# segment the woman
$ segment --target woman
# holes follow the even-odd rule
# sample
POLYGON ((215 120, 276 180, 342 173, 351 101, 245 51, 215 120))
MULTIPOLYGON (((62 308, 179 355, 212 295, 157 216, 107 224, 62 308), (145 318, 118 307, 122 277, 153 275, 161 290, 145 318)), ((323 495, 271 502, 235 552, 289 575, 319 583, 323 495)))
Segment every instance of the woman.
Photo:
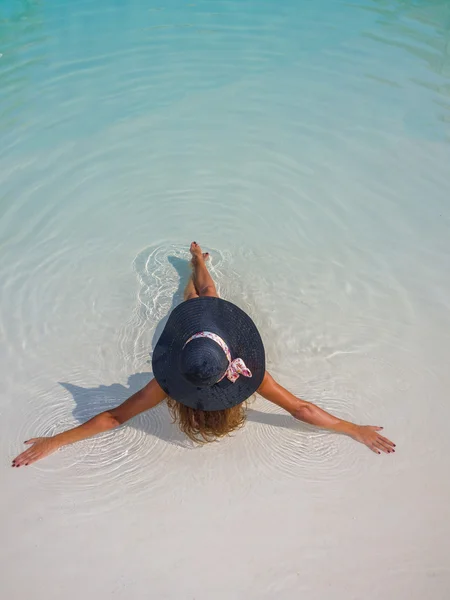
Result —
POLYGON ((226 435, 245 424, 245 401, 256 392, 287 411, 295 418, 313 425, 346 434, 367 446, 377 454, 394 452, 395 444, 380 434, 381 427, 361 426, 336 418, 313 404, 296 397, 277 383, 265 369, 265 356, 263 342, 251 318, 233 304, 219 298, 213 281, 206 266, 208 254, 203 254, 199 245, 194 241, 190 248, 192 256, 193 274, 186 288, 183 302, 171 314, 153 353, 153 380, 118 407, 101 413, 80 426, 51 437, 35 438, 26 442, 30 447, 13 460, 12 466, 17 467, 32 464, 64 446, 117 427, 138 414, 167 400, 171 414, 182 430, 195 442, 209 442, 226 435))

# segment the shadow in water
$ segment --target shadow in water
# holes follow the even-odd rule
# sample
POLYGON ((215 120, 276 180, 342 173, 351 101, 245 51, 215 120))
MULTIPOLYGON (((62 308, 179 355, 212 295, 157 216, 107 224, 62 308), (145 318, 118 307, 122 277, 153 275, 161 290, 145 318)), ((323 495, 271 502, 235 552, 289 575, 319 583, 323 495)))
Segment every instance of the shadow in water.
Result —
POLYGON ((284 414, 268 413, 250 408, 247 411, 247 421, 249 421, 284 429, 308 432, 310 431, 309 426, 304 423, 293 418, 287 413, 284 414))
POLYGON ((156 327, 152 341, 152 348, 153 350, 166 324, 170 314, 175 307, 183 301, 184 297, 184 290, 191 275, 190 261, 174 256, 168 256, 168 261, 176 270, 179 276, 179 283, 177 291, 174 293, 171 306, 166 316, 161 319, 156 327))

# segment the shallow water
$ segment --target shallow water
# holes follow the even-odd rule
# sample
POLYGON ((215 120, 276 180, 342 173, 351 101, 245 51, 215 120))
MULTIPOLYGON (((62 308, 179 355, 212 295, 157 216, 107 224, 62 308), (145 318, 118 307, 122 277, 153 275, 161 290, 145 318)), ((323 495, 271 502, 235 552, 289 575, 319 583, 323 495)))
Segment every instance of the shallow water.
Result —
POLYGON ((304 592, 312 599, 446 599, 450 585, 449 435, 450 269, 450 4, 446 1, 267 2, 221 1, 146 3, 119 1, 49 2, 5 0, 0 7, 0 189, 2 384, 0 403, 1 506, 4 540, 2 559, 7 598, 21 600, 39 588, 48 598, 77 597, 82 581, 88 598, 182 598, 298 598, 304 592), (195 450, 171 423, 165 406, 140 416, 128 426, 64 450, 28 469, 12 470, 9 465, 26 438, 58 432, 120 402, 150 379, 152 349, 168 311, 180 298, 187 275, 188 244, 194 238, 212 253, 212 271, 223 296, 250 312, 265 340, 270 371, 294 392, 343 418, 385 426, 385 433, 398 444, 395 456, 378 457, 346 438, 314 430, 258 399, 250 406, 247 428, 221 443, 195 450))

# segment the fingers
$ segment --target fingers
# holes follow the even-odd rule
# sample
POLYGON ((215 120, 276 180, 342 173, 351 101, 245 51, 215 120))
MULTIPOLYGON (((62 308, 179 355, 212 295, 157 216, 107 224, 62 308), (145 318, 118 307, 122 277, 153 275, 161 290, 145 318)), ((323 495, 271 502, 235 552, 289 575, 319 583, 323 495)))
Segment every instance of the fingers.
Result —
POLYGON ((40 454, 35 448, 34 444, 43 438, 33 438, 24 442, 25 444, 30 445, 31 443, 31 447, 16 457, 12 462, 12 466, 15 467, 26 466, 39 459, 40 454))
POLYGON ((31 453, 29 449, 21 454, 13 460, 12 465, 14 467, 19 467, 24 465, 28 465, 31 459, 31 453))
POLYGON ((395 452, 395 445, 392 441, 378 433, 375 434, 375 432, 383 431, 383 427, 375 426, 370 426, 369 428, 374 434, 369 446, 373 451, 379 454, 382 452, 387 453, 391 453, 395 452))
POLYGON ((34 452, 26 451, 13 460, 12 465, 14 467, 27 466, 40 459, 40 454, 34 452))
POLYGON ((13 466, 17 467, 25 465, 28 465, 32 460, 35 454, 32 450, 33 449, 29 449, 18 456, 13 462, 13 466))
POLYGON ((372 442, 371 447, 380 453, 382 452, 387 453, 391 453, 395 452, 394 448, 394 444, 382 436, 378 435, 372 442))
POLYGON ((379 439, 382 443, 393 451, 395 451, 394 449, 396 445, 390 440, 380 435, 378 437, 379 439))
POLYGON ((385 444, 380 440, 377 440, 376 443, 377 448, 379 448, 382 452, 386 453, 390 453, 394 452, 394 449, 389 446, 385 444))
POLYGON ((374 453, 379 454, 384 453, 389 454, 395 452, 395 444, 390 440, 379 433, 377 433, 384 428, 376 426, 367 426, 362 430, 365 430, 365 435, 364 433, 363 438, 366 444, 374 453))

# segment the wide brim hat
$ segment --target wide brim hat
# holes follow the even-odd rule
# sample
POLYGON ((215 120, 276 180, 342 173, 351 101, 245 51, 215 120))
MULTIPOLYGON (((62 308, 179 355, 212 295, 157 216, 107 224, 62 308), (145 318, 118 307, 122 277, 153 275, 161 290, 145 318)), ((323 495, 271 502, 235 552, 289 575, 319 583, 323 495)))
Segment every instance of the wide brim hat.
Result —
POLYGON ((156 380, 169 397, 191 408, 206 411, 222 410, 238 405, 254 394, 262 383, 265 372, 265 354, 263 342, 256 326, 250 317, 238 307, 230 302, 214 297, 201 297, 185 301, 173 310, 154 350, 152 359, 153 373, 156 380), (192 383, 184 376, 180 367, 180 358, 187 341, 201 332, 211 332, 224 340, 229 349, 232 359, 241 358, 251 373, 251 377, 240 375, 235 382, 225 377, 220 381, 207 387, 201 387, 192 383))

